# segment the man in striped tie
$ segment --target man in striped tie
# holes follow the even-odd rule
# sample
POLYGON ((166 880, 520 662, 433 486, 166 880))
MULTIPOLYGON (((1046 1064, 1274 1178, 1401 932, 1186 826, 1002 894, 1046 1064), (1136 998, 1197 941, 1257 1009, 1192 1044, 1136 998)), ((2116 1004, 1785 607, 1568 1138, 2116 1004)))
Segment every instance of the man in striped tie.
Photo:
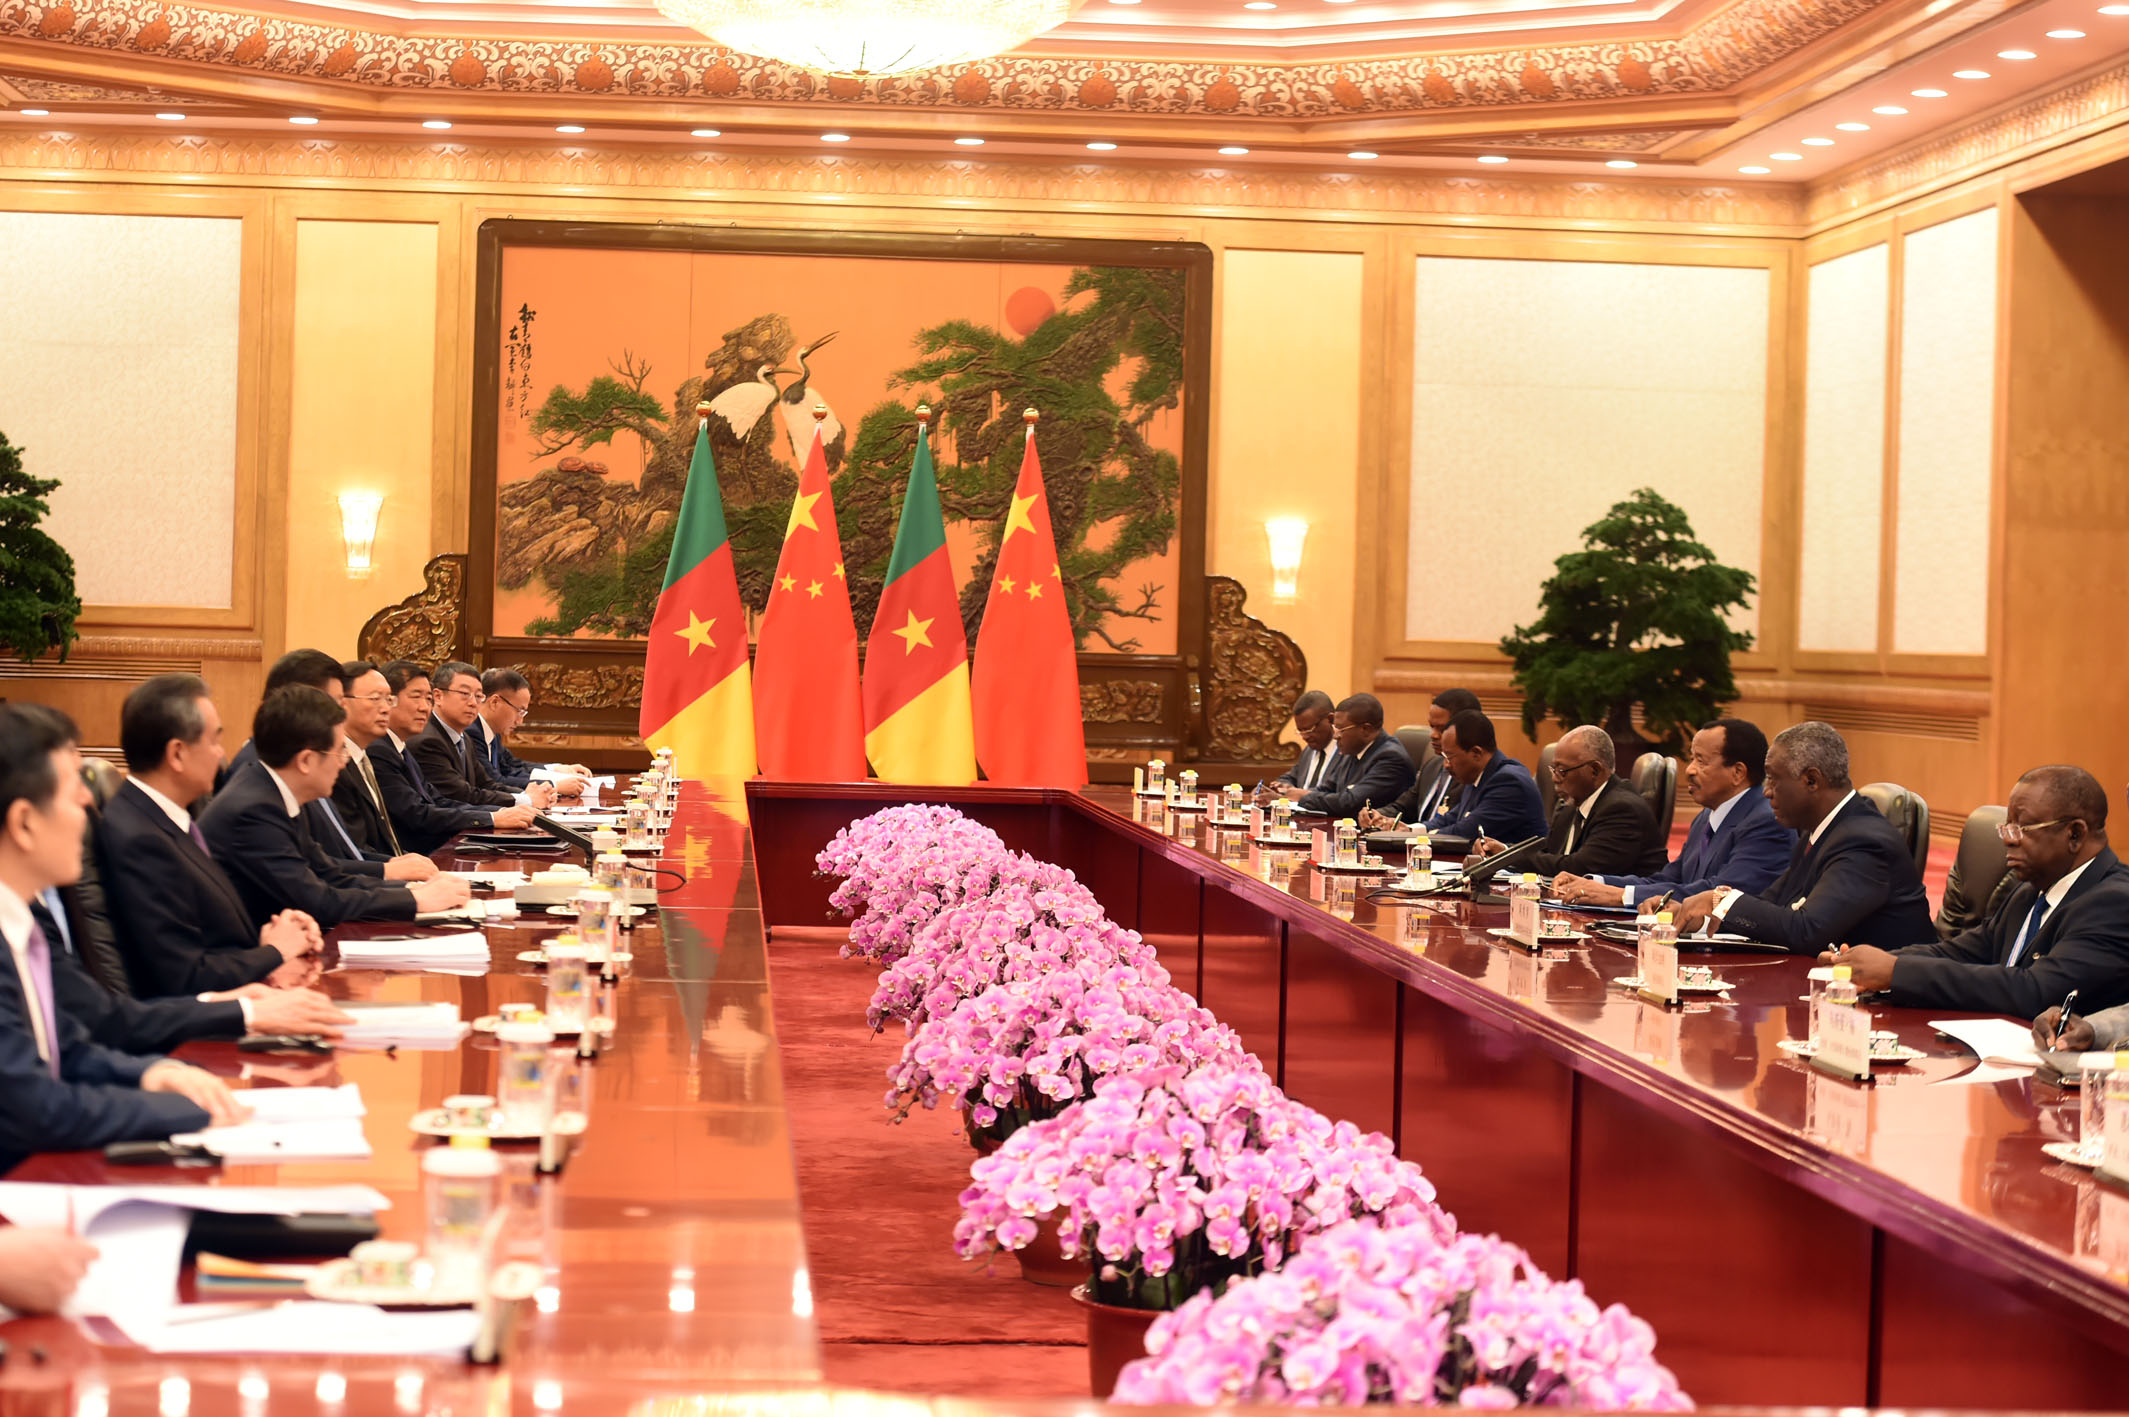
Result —
POLYGON ((36 923, 29 905, 51 887, 71 885, 79 878, 89 796, 80 768, 74 725, 62 713, 37 705, 0 705, 0 931, 9 946, 0 973, 0 1173, 35 1152, 92 1148, 123 1140, 155 1139, 241 1119, 245 1111, 218 1078, 175 1060, 120 1052, 92 1043, 79 1021, 55 1008, 50 941, 36 923))

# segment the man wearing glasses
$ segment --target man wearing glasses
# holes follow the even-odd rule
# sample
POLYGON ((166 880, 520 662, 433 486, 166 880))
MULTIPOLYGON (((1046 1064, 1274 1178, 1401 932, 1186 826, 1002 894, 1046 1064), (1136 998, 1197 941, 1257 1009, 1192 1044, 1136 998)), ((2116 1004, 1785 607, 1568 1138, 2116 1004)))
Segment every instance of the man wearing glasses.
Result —
POLYGON ((2129 871, 2107 845, 2107 795, 2090 773, 2073 765, 2035 767, 2021 777, 2008 798, 2005 823, 1999 828, 2011 872, 2022 882, 1985 922, 1942 941, 1929 940, 1892 951, 1863 945, 1828 951, 1821 960, 1850 965, 1858 990, 1887 990, 1894 1005, 2043 1017, 2075 989, 2077 1009, 2100 1010, 2129 1002, 2129 871))
POLYGON ((513 793, 497 781, 469 733, 486 699, 479 670, 470 664, 453 661, 438 666, 432 679, 433 713, 428 725, 408 746, 430 787, 440 796, 478 807, 504 807, 523 805, 542 812, 552 805, 556 794, 552 783, 533 783, 513 793))
POLYGON ((581 764, 533 764, 522 761, 505 746, 505 739, 522 727, 531 710, 531 689, 528 680, 514 668, 498 667, 485 671, 480 682, 486 698, 467 733, 475 753, 484 756, 492 776, 500 787, 513 791, 523 791, 539 773, 553 779, 558 796, 579 797, 590 774, 581 764))
MULTIPOLYGON (((1606 873, 1646 875, 1661 869, 1667 860, 1667 830, 1659 827, 1644 797, 1616 775, 1616 749, 1610 734, 1597 726, 1585 725, 1571 729, 1557 743, 1551 773, 1560 799, 1543 849, 1528 858, 1525 868, 1547 879, 1564 872, 1582 876, 1606 873)), ((1477 859, 1514 843, 1488 838, 1473 844, 1471 855, 1477 859)))

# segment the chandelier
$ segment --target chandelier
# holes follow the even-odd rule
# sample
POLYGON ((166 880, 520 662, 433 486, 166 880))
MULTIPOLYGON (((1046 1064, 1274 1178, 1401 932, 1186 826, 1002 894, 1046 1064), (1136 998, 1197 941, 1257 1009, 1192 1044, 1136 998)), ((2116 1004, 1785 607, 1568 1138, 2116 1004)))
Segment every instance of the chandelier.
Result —
POLYGON ((1063 22, 1079 0, 653 0, 660 13, 734 50, 830 75, 868 77, 930 69, 984 58, 1010 50, 1063 22))

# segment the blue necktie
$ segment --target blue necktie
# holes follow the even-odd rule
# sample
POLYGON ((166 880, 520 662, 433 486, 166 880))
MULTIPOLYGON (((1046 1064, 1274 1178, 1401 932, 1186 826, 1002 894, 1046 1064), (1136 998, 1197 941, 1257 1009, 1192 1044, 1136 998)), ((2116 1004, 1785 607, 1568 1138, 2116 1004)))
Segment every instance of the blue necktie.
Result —
POLYGON ((361 850, 356 846, 337 813, 330 803, 320 799, 317 806, 318 813, 328 820, 339 839, 346 849, 345 859, 358 860, 364 859, 361 850))
POLYGON ((2023 929, 2005 962, 2005 968, 2015 967, 2024 953, 2037 939, 2048 905, 2045 893, 2037 896, 2029 912, 2023 929))
POLYGON ((73 952, 73 944, 65 910, 56 887, 48 887, 38 899, 45 914, 51 921, 62 947, 69 953, 73 952))

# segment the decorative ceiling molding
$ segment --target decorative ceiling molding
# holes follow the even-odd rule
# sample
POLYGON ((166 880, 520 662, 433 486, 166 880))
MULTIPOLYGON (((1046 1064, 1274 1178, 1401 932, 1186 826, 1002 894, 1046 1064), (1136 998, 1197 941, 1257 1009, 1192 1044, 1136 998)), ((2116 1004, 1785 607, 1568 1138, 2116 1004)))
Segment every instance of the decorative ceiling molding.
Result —
MULTIPOLYGON (((183 180, 249 186, 263 178, 299 180, 307 185, 432 188, 525 195, 529 191, 688 201, 708 220, 724 205, 832 200, 841 211, 866 201, 934 210, 941 199, 1008 210, 1139 209, 1150 213, 1191 215, 1296 213, 1315 219, 1485 218, 1505 222, 1606 222, 1770 235, 1792 235, 1802 216, 1799 189, 1765 184, 1701 185, 1538 177, 1507 179, 1443 174, 1268 171, 1238 177, 1230 172, 1096 164, 998 162, 975 165, 946 160, 676 152, 660 149, 559 150, 533 146, 246 139, 204 135, 76 135, 0 133, 0 174, 15 180, 183 180)), ((963 206, 939 217, 951 225, 967 215, 963 206)))
POLYGON ((0 0, 0 36, 262 75, 393 89, 724 101, 882 112, 915 108, 1306 120, 1728 92, 1893 0, 1739 0, 1677 37, 1502 48, 1494 51, 1297 64, 1071 58, 1017 52, 949 71, 870 80, 831 79, 698 43, 416 35, 217 10, 160 0, 0 0))

